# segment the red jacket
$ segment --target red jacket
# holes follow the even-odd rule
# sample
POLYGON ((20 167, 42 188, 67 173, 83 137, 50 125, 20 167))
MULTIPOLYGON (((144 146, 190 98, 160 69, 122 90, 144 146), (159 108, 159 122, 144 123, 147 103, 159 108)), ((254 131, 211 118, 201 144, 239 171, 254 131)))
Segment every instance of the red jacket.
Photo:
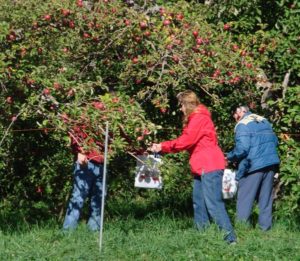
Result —
POLYGON ((88 159, 94 162, 99 164, 104 162, 104 158, 100 151, 95 149, 91 149, 90 151, 83 151, 82 145, 84 140, 86 143, 91 144, 95 143, 94 144, 99 147, 103 147, 103 145, 99 142, 95 142, 92 138, 88 138, 88 134, 85 131, 86 126, 79 126, 81 127, 75 126, 77 127, 74 127, 72 132, 69 133, 69 134, 71 138, 71 145, 74 155, 77 155, 77 153, 82 153, 86 155, 88 159))
POLYGON ((195 175, 201 175, 212 171, 224 169, 225 167, 225 161, 223 153, 218 145, 216 132, 211 117, 211 115, 207 108, 203 105, 199 105, 194 112, 190 114, 187 125, 184 128, 181 136, 174 140, 162 142, 162 152, 169 153, 174 153, 185 150, 189 152, 190 156, 190 160, 189 161, 192 173, 195 175))

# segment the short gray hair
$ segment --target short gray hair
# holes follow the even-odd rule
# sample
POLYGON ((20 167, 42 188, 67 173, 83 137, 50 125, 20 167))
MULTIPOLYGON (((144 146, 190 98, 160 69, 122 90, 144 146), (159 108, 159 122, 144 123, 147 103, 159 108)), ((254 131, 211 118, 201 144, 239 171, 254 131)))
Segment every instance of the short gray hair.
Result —
POLYGON ((245 113, 249 112, 249 107, 245 105, 241 105, 243 106, 239 106, 235 109, 238 110, 238 109, 245 113))

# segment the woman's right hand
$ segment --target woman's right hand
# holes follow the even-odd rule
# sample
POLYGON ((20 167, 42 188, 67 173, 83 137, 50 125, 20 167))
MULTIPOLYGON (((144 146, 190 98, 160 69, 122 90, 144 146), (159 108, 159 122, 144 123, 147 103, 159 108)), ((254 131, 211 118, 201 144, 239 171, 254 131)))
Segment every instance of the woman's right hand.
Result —
POLYGON ((150 152, 159 153, 160 152, 162 148, 161 149, 161 144, 159 144, 153 143, 152 145, 148 150, 152 151, 150 152))

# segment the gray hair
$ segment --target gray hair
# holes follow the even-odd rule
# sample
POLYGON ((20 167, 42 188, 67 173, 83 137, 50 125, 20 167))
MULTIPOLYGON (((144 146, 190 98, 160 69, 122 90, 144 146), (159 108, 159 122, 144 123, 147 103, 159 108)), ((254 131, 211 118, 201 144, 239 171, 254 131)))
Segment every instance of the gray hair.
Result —
POLYGON ((248 106, 244 105, 240 106, 235 109, 238 110, 238 109, 245 113, 249 112, 250 111, 248 106))

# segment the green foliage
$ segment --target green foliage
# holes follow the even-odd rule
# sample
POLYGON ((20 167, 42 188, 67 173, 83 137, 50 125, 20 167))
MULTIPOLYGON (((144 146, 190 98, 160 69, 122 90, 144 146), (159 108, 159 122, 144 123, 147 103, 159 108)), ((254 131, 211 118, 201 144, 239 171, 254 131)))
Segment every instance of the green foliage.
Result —
MULTIPOLYGON (((71 184, 72 158, 69 147, 69 134, 76 128, 84 128, 91 139, 103 141, 104 124, 109 121, 111 133, 110 150, 109 198, 111 213, 118 213, 117 206, 134 198, 147 209, 147 204, 153 208, 173 207, 186 211, 190 206, 190 179, 186 155, 165 156, 162 173, 165 182, 163 191, 138 191, 133 188, 134 160, 128 153, 140 153, 153 141, 173 138, 181 132, 181 115, 177 109, 176 93, 191 88, 211 110, 218 131, 220 143, 225 152, 232 147, 234 122, 231 118, 232 109, 239 104, 247 104, 256 111, 261 112, 261 91, 255 86, 262 81, 258 76, 263 70, 272 82, 275 95, 271 98, 278 116, 275 120, 278 132, 285 132, 292 122, 297 122, 298 107, 289 108, 290 104, 297 104, 297 91, 288 91, 283 99, 281 83, 287 71, 291 73, 289 86, 299 85, 299 4, 288 1, 214 1, 211 6, 183 1, 157 1, 161 8, 151 2, 137 1, 132 8, 122 1, 34 1, 30 0, 16 1, 0 0, 1 7, 0 14, 0 136, 0 177, 1 209, 5 212, 14 211, 17 205, 24 216, 35 218, 54 214, 62 216, 71 184)), ((280 148, 282 159, 281 175, 283 184, 280 199, 289 198, 288 189, 297 190, 297 178, 288 179, 296 175, 299 140, 292 138, 288 144, 296 150, 291 153, 288 146, 282 142, 280 148)), ((292 208, 291 215, 299 215, 295 206, 300 195, 294 192, 291 202, 292 208)), ((82 142, 82 148, 91 149, 91 142, 82 142)))
POLYGON ((278 197, 282 199, 277 202, 278 216, 282 218, 288 218, 289 220, 293 220, 299 216, 300 192, 300 165, 299 161, 300 153, 300 148, 299 144, 300 140, 300 118, 299 114, 300 108, 299 101, 300 103, 300 85, 295 87, 290 87, 287 91, 285 98, 279 101, 273 105, 273 108, 279 112, 280 116, 276 125, 280 134, 280 152, 281 156, 280 181, 278 191, 278 197))

